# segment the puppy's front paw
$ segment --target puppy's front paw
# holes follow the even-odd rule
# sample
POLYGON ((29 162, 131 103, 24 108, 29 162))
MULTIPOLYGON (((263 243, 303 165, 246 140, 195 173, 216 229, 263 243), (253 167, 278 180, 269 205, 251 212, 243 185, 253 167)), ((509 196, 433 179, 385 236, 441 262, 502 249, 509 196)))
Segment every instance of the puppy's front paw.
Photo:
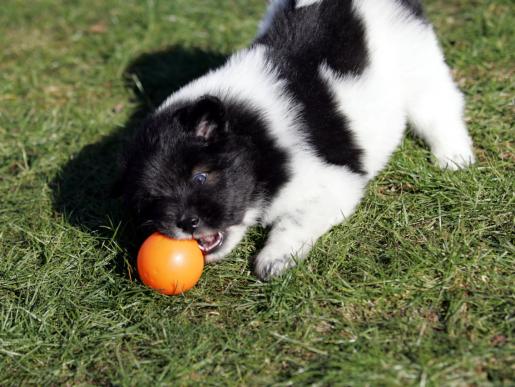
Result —
POLYGON ((291 267, 295 266, 295 262, 294 258, 290 255, 285 255, 278 257, 274 256, 274 257, 259 254, 255 261, 255 273, 258 278, 264 281, 268 281, 277 276, 281 274, 291 267))
POLYGON ((464 144, 460 147, 450 147, 445 149, 443 148, 435 150, 434 154, 437 160, 439 165, 442 169, 457 170, 465 168, 471 165, 475 162, 475 158, 472 147, 464 144))

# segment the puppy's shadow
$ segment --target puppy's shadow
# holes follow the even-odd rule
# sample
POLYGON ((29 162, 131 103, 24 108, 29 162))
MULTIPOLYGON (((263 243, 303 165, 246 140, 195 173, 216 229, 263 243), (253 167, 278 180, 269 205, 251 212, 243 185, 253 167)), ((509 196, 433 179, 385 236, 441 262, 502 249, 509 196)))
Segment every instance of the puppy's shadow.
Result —
MULTIPOLYGON (((227 57, 223 54, 208 52, 197 49, 188 49, 180 47, 174 47, 161 51, 142 55, 131 62, 124 73, 125 86, 133 91, 136 107, 125 125, 97 142, 86 146, 66 163, 50 183, 54 210, 63 215, 66 221, 86 232, 109 239, 114 237, 119 245, 129 251, 129 255, 133 256, 141 241, 137 239, 138 235, 131 222, 125 222, 120 200, 113 196, 113 187, 117 177, 119 156, 124 143, 132 134, 144 117, 155 108, 172 92, 211 69, 222 64, 227 57)), ((127 269, 121 259, 113 263, 118 271, 125 274, 127 269)))

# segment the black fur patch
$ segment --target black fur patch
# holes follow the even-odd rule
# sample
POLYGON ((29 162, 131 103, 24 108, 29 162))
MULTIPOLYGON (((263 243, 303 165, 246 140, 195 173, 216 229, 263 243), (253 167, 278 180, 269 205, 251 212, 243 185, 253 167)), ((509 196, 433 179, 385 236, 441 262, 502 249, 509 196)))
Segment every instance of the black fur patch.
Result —
POLYGON ((415 16, 422 19, 425 19, 425 16, 422 4, 420 0, 396 0, 400 3, 405 7, 415 16))
POLYGON ((150 229, 167 233, 179 224, 181 218, 200 218, 200 227, 219 230, 241 223, 247 209, 258 200, 267 200, 277 192, 280 187, 288 181, 286 154, 277 148, 269 137, 260 113, 247 106, 234 103, 225 103, 216 98, 208 97, 193 102, 172 107, 150 116, 135 135, 126 152, 122 180, 122 188, 126 205, 133 211, 140 224, 146 224, 150 229), (209 125, 215 126, 216 133, 207 137, 198 135, 195 126, 205 121, 209 125), (205 184, 195 184, 192 177, 200 169, 208 174, 205 184))
POLYGON ((320 64, 326 63, 340 74, 361 74, 367 66, 368 60, 364 28, 361 21, 353 12, 351 0, 327 0, 307 7, 295 8, 295 0, 290 0, 283 9, 279 10, 266 34, 254 42, 269 47, 269 60, 286 82, 289 93, 301 107, 301 115, 308 139, 320 157, 329 163, 348 166, 355 173, 364 173, 361 164, 361 151, 355 143, 346 118, 338 109, 334 97, 319 73, 320 64))
POLYGON ((283 185, 289 181, 289 175, 286 167, 288 160, 287 154, 277 146, 275 142, 269 135, 264 122, 261 118, 264 114, 251 107, 240 104, 230 103, 226 105, 227 116, 229 117, 231 130, 239 137, 247 139, 248 148, 246 150, 253 161, 253 169, 257 183, 256 192, 258 196, 261 196, 267 200, 273 197, 283 185))

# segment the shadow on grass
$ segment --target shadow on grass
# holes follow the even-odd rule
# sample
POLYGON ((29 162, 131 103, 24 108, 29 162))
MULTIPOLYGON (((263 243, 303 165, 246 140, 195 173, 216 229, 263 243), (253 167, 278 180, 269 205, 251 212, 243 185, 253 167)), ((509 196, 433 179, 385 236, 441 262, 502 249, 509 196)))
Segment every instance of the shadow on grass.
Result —
MULTIPOLYGON (((112 238, 115 234, 116 242, 128 251, 131 257, 135 256, 136 249, 141 241, 131 222, 124 221, 120 200, 111 196, 112 187, 117 175, 117 168, 120 152, 124 143, 145 116, 156 107, 171 93, 208 70, 223 63, 226 57, 222 54, 206 52, 196 49, 185 49, 178 46, 161 51, 142 55, 134 60, 125 71, 124 77, 127 87, 133 90, 137 103, 137 107, 125 125, 98 142, 86 146, 67 163, 63 167, 51 183, 54 210, 62 214, 69 223, 87 232, 107 238, 112 238)), ((113 263, 120 273, 127 274, 127 269, 121 260, 113 263)))

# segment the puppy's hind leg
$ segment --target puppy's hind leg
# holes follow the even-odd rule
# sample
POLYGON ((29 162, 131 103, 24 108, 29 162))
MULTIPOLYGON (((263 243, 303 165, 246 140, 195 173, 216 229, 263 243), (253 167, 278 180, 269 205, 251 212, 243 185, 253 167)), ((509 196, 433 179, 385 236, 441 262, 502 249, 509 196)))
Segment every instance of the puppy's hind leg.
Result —
POLYGON ((454 83, 436 42, 430 47, 423 63, 414 64, 417 68, 406 81, 408 89, 407 102, 408 117, 415 133, 427 142, 440 167, 454 170, 466 167, 475 161, 471 139, 467 131, 463 116, 464 100, 462 95, 454 83))

